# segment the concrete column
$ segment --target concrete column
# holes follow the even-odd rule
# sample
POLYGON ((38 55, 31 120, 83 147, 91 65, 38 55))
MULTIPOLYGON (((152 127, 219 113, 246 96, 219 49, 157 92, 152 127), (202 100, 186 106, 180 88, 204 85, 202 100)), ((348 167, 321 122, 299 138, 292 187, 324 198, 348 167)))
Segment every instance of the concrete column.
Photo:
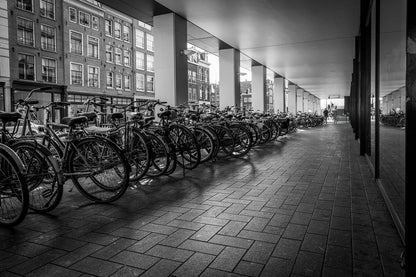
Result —
POLYGON ((12 106, 11 99, 10 69, 9 46, 9 39, 8 10, 8 1, 0 0, 0 33, 2 34, 0 38, 0 89, 3 93, 3 101, 0 102, 0 110, 11 111, 12 106))
POLYGON ((274 111, 277 112, 286 112, 285 107, 286 107, 285 86, 285 79, 281 77, 276 77, 274 78, 273 97, 273 101, 274 111))
POLYGON ((240 107, 240 82, 238 72, 239 74, 240 62, 240 53, 235 49, 219 49, 219 78, 220 76, 219 85, 220 86, 219 93, 220 98, 219 100, 221 109, 232 106, 236 107, 240 107))
POLYGON ((305 111, 303 109, 303 99, 304 89, 301 88, 297 88, 297 105, 296 112, 301 112, 305 111))
POLYGON ((314 112, 314 96, 311 94, 309 94, 308 103, 308 111, 312 113, 314 112))
POLYGON ((187 57, 182 51, 187 49, 187 22, 176 14, 170 13, 153 17, 154 28, 155 52, 155 98, 166 102, 170 105, 175 106, 184 103, 188 101, 188 82, 187 57))
POLYGON ((253 111, 256 112, 258 111, 262 113, 265 111, 266 107, 266 67, 265 67, 261 65, 255 65, 257 66, 252 66, 252 103, 253 111))
POLYGON ((295 114, 297 110, 297 86, 293 84, 289 84, 288 89, 288 107, 289 113, 295 114))

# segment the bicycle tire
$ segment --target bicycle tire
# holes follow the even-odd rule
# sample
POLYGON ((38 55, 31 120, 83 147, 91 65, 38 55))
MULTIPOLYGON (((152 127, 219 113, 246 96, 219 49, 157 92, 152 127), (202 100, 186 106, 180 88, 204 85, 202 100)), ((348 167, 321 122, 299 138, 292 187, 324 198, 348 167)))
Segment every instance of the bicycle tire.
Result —
POLYGON ((0 144, 0 222, 0 226, 9 227, 14 226, 22 222, 28 212, 29 200, 29 194, 26 182, 24 176, 23 177, 24 166, 22 162, 15 152, 10 148, 3 144, 0 144), (16 205, 16 210, 12 213, 7 209, 12 206, 16 205), (8 198, 8 194, 10 194, 8 198))
POLYGON ((144 132, 150 141, 152 148, 152 154, 150 160, 150 165, 147 171, 146 175, 152 177, 158 177, 164 174, 167 170, 169 166, 169 151, 168 147, 157 135, 150 132, 144 132))
POLYGON ((201 159, 200 162, 203 163, 211 159, 214 153, 215 149, 214 150, 215 147, 213 139, 209 132, 201 128, 197 127, 196 126, 193 130, 193 131, 198 143, 201 155, 201 159))
POLYGON ((176 124, 169 125, 169 135, 174 143, 175 145, 177 159, 177 163, 182 167, 186 169, 193 169, 197 167, 200 163, 201 158, 201 154, 199 148, 199 146, 195 137, 189 129, 184 126, 176 124))
POLYGON ((120 148, 115 143, 108 139, 101 137, 84 137, 74 142, 73 147, 71 147, 68 157, 67 171, 72 181, 82 195, 88 199, 98 203, 107 203, 112 202, 118 199, 124 194, 128 187, 130 170, 129 163, 120 148))

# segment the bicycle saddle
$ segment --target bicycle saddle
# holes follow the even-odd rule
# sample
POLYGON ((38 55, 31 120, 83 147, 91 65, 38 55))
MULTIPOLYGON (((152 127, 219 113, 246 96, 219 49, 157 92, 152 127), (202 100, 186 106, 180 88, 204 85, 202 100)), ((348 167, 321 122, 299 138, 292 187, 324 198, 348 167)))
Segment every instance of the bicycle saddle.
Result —
POLYGON ((98 115, 94 112, 86 112, 84 113, 80 113, 76 116, 79 117, 83 116, 85 117, 89 120, 87 121, 90 121, 96 118, 97 116, 98 115))
POLYGON ((87 123, 88 122, 88 118, 85 116, 79 116, 75 117, 66 117, 62 118, 61 123, 64 124, 68 125, 70 127, 75 127, 75 126, 80 124, 87 123))
POLYGON ((124 117, 123 113, 117 112, 116 113, 112 113, 108 115, 108 119, 111 120, 123 119, 124 117))
POLYGON ((5 125, 8 122, 15 122, 19 119, 21 118, 21 114, 17 112, 0 112, 0 119, 5 125))

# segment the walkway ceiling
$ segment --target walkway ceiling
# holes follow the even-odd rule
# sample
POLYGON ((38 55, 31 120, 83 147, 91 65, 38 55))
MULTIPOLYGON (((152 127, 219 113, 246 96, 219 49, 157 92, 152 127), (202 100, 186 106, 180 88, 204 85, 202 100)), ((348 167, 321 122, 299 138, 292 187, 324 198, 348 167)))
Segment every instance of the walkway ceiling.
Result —
MULTIPOLYGON (((271 70, 322 99, 337 95, 341 97, 349 95, 355 46, 354 41, 359 29, 359 0, 290 0, 161 0, 155 1, 145 0, 104 0, 103 3, 151 24, 152 15, 162 14, 170 10, 189 20, 188 33, 189 42, 212 53, 217 53, 223 42, 239 50, 246 56, 264 65, 271 70)), ((247 66, 249 60, 245 59, 242 64, 247 66)))

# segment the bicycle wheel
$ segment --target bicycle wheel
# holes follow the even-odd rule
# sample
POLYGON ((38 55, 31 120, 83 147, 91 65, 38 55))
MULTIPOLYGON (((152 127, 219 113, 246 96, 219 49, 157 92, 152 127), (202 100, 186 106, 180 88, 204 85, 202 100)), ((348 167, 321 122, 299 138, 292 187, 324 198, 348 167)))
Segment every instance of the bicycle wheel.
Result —
POLYGON ((258 124, 258 125, 260 132, 260 137, 259 144, 263 144, 269 141, 271 137, 272 134, 270 129, 266 124, 262 123, 258 124))
POLYGON ((236 145, 232 153, 232 156, 237 157, 241 157, 247 154, 251 149, 252 141, 252 137, 250 131, 242 125, 240 124, 232 124, 228 126, 233 133, 233 137, 236 145))
POLYGON ((21 222, 27 214, 29 201, 29 195, 27 185, 24 177, 23 176, 24 165, 23 164, 15 152, 7 146, 0 144, 0 226, 14 226, 21 222))
POLYGON ((201 158, 201 163, 205 162, 211 159, 213 154, 214 154, 215 148, 213 139, 210 134, 210 133, 203 129, 198 127, 197 127, 193 129, 193 131, 197 141, 200 148, 201 158))
POLYGON ((152 152, 150 165, 147 171, 146 175, 152 177, 157 177, 163 175, 167 171, 169 164, 169 150, 167 145, 155 134, 146 131, 146 135, 150 141, 152 148, 152 152))
POLYGON ((26 174, 24 175, 29 191, 29 208, 39 213, 45 213, 50 211, 57 207, 62 198, 63 192, 63 178, 60 167, 56 159, 46 147, 38 143, 31 141, 18 141, 11 145, 12 149, 14 149, 26 168, 26 174))
POLYGON ((228 128, 224 126, 220 125, 213 125, 213 127, 218 137, 221 149, 226 155, 227 156, 231 156, 233 152, 235 145, 234 139, 232 131, 228 128))
POLYGON ((201 159, 201 155, 197 141, 195 137, 190 130, 183 126, 175 124, 169 126, 169 135, 174 143, 176 151, 177 161, 180 166, 188 169, 192 169, 196 168, 199 164, 201 159))
POLYGON ((67 165, 67 175, 70 176, 74 184, 77 188, 86 198, 99 203, 105 203, 112 202, 120 198, 125 192, 128 186, 130 170, 129 164, 122 151, 114 142, 102 137, 86 137, 79 140, 72 145, 68 156, 67 165))
POLYGON ((63 156, 63 150, 56 141, 49 136, 49 135, 44 134, 42 135, 37 135, 37 141, 39 142, 47 148, 55 157, 62 158, 63 156))
POLYGON ((138 181, 147 173, 149 168, 151 164, 152 151, 151 147, 151 143, 144 133, 140 131, 135 129, 130 134, 129 144, 125 146, 125 152, 131 168, 130 177, 129 176, 130 181, 138 181))

